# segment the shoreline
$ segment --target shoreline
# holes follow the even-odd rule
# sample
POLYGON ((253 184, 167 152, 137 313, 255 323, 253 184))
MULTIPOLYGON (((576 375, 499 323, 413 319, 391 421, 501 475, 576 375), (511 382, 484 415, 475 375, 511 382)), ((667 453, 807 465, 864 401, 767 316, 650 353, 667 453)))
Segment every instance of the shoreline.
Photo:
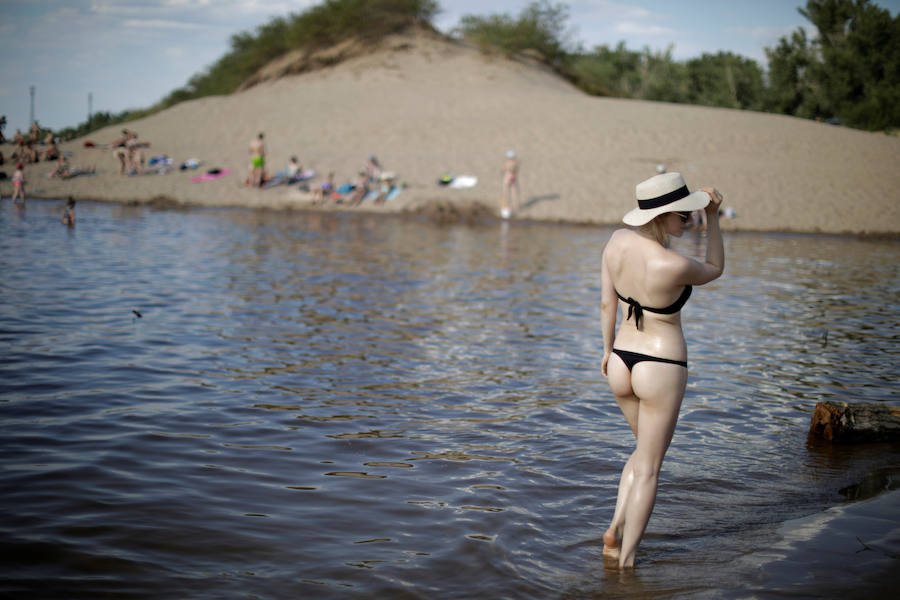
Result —
MULTIPOLYGON (((281 203, 261 203, 253 205, 184 202, 172 197, 162 195, 150 198, 117 199, 69 193, 60 195, 39 193, 28 195, 27 200, 54 201, 63 204, 70 195, 78 202, 95 202, 167 210, 182 211, 198 209, 228 209, 298 214, 354 214, 367 216, 421 219, 440 225, 471 225, 503 222, 513 224, 583 227, 602 229, 629 228, 624 223, 561 219, 541 219, 526 217, 503 219, 487 202, 475 200, 462 202, 458 201, 427 199, 416 202, 414 206, 398 210, 382 210, 341 205, 323 208, 307 205, 285 205, 281 203), (453 203, 452 209, 448 208, 453 203)), ((900 232, 858 232, 850 230, 816 231, 793 229, 754 229, 727 226, 729 220, 723 218, 720 222, 723 233, 732 234, 747 234, 851 238, 863 241, 900 241, 900 232)), ((8 200, 9 194, 0 186, 0 201, 8 200)))
MULTIPOLYGON (((307 182, 312 190, 332 171, 336 186, 355 180, 371 155, 407 186, 401 194, 376 207, 369 200, 353 210, 375 214, 427 210, 498 215, 505 156, 512 149, 518 157, 522 220, 613 226, 634 206, 635 185, 656 173, 657 165, 682 173, 691 190, 713 185, 725 195, 724 209, 734 209, 736 218, 721 220, 723 231, 785 232, 897 237, 900 233, 900 205, 896 202, 900 181, 900 137, 868 132, 782 115, 692 105, 589 96, 538 64, 482 55, 477 50, 424 35, 410 34, 391 38, 375 51, 314 71, 267 80, 241 92, 187 101, 145 118, 100 130, 58 146, 73 168, 96 167, 96 174, 60 181, 43 177, 56 166, 51 161, 25 167, 30 196, 150 203, 159 198, 180 205, 343 211, 335 206, 310 207, 311 196, 286 187, 259 190, 240 185, 248 171, 250 141, 265 133, 266 171, 276 173, 295 155, 304 169, 318 174, 307 182), (170 157, 176 165, 194 158, 201 168, 160 175, 121 176, 114 155, 103 147, 120 137, 124 125, 150 146, 143 150, 145 162, 156 156, 170 157), (474 187, 456 190, 436 185, 439 178, 447 173, 476 180, 474 187), (190 178, 216 168, 232 170, 229 176, 193 184, 190 178)), ((12 183, 0 180, 0 194, 10 195, 12 183)), ((13 146, 6 144, 0 150, 8 158, 13 146)), ((11 177, 14 163, 0 167, 11 177)))

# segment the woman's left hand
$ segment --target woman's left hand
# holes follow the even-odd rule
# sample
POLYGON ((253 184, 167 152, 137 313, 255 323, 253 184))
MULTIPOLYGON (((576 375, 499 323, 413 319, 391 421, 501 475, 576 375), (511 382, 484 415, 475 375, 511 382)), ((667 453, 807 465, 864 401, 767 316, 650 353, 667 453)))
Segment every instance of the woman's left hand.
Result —
POLYGON ((610 352, 605 352, 602 360, 601 369, 603 376, 608 378, 607 369, 608 362, 611 354, 610 352))
POLYGON ((705 188, 700 188, 709 195, 711 200, 705 209, 709 213, 717 213, 724 199, 723 195, 715 188, 703 187, 705 188))

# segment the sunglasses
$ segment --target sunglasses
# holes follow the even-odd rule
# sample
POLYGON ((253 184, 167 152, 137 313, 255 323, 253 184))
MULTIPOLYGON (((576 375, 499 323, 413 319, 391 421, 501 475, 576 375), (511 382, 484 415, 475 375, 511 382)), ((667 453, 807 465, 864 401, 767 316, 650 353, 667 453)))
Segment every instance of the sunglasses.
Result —
POLYGON ((689 211, 679 211, 675 213, 679 216, 680 220, 681 218, 682 223, 686 223, 691 220, 693 214, 689 211))

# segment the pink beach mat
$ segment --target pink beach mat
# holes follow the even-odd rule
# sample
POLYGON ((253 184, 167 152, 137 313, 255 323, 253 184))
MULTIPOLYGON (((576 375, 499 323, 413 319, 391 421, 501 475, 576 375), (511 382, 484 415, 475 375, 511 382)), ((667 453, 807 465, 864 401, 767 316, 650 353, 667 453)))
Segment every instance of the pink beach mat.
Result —
POLYGON ((207 173, 197 176, 191 178, 191 182, 195 183, 203 181, 207 181, 217 179, 231 173, 231 169, 224 169, 216 173, 207 173))

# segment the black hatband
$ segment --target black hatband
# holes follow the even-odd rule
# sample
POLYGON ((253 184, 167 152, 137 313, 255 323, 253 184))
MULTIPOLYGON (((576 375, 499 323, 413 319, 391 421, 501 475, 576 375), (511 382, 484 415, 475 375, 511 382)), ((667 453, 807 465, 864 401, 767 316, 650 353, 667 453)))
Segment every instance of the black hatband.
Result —
POLYGON ((645 200, 638 199, 638 205, 640 209, 646 210, 661 207, 691 195, 686 185, 681 188, 658 197, 645 200))

